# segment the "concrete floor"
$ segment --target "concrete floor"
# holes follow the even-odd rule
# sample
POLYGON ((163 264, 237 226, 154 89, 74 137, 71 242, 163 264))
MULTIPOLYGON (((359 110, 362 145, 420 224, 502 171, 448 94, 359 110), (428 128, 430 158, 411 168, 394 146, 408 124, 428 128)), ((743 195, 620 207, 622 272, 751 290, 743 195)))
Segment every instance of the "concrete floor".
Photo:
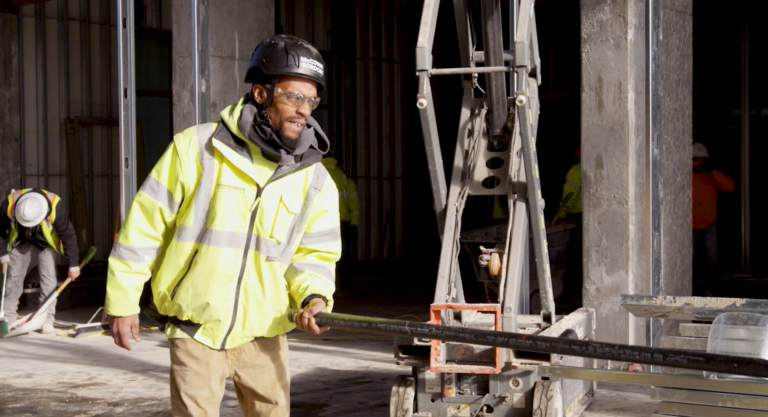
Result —
MULTIPOLYGON (((108 336, 94 336, 76 339, 54 334, 45 335, 36 333, 0 341, 0 416, 54 416, 75 417, 106 416, 169 416, 170 410, 167 376, 169 360, 166 340, 161 333, 143 332, 141 342, 130 352, 117 348, 108 336)), ((290 361, 292 380, 292 416, 388 416, 390 386, 397 375, 410 373, 410 368, 400 367, 394 364, 391 337, 332 330, 317 338, 297 331, 290 334, 290 361)), ((425 321, 431 294, 430 284, 425 284, 422 292, 418 288, 405 298, 379 288, 363 287, 354 292, 375 295, 338 300, 336 312, 393 318, 403 315, 415 315, 425 321)), ((582 415, 586 417, 630 416, 649 417, 657 410, 657 405, 641 392, 616 391, 612 386, 612 390, 600 389, 594 401, 582 415)), ((98 307, 80 307, 61 311, 56 319, 85 323, 98 307)), ((241 416, 232 385, 228 383, 221 409, 221 416, 241 416)))

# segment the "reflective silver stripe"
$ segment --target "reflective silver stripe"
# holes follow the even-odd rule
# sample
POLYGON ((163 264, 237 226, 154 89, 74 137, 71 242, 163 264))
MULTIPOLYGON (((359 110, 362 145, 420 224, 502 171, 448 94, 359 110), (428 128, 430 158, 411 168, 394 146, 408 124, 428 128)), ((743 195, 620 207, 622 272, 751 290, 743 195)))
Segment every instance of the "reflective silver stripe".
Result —
POLYGON ((327 266, 320 264, 301 262, 295 262, 290 265, 285 274, 285 279, 289 282, 301 275, 301 274, 308 273, 318 276, 326 280, 331 283, 335 283, 335 278, 333 273, 327 266))
POLYGON ((130 246, 115 242, 111 251, 110 256, 127 262, 151 262, 155 260, 160 253, 162 248, 161 246, 130 246))
MULTIPOLYGON (((247 238, 247 233, 242 232, 226 231, 211 229, 204 227, 179 226, 175 239, 180 242, 189 243, 193 242, 216 248, 242 250, 247 238)), ((266 256, 279 257, 283 249, 280 244, 272 240, 254 234, 251 244, 250 249, 266 256)))
POLYGON ((315 166, 313 179, 309 187, 315 188, 319 192, 323 187, 328 176, 327 170, 319 168, 321 166, 315 166))
POLYGON ((352 197, 356 198, 357 196, 357 192, 356 192, 349 194, 348 198, 354 198, 352 197))
POLYGON ((323 187, 328 177, 326 169, 321 166, 315 165, 314 168, 313 178, 307 190, 301 211, 294 218, 290 226, 287 240, 284 249, 286 252, 282 254, 282 262, 289 261, 293 254, 288 251, 294 247, 298 238, 303 232, 313 204, 318 194, 323 187))
POLYGON ((566 185, 578 190, 581 188, 581 184, 579 184, 569 181, 565 181, 565 185, 566 185))
POLYGON ((351 213, 349 214, 358 214, 360 213, 359 210, 354 210, 349 212, 351 213))
MULTIPOLYGON (((200 233, 207 224, 207 217, 212 195, 215 165, 212 140, 214 123, 207 123, 196 126, 196 138, 198 149, 198 158, 202 167, 200 179, 194 195, 192 206, 192 224, 200 233)), ((192 241, 198 241, 202 237, 197 235, 192 241)), ((191 241, 187 240, 178 239, 183 241, 191 241)), ((189 229, 187 233, 192 232, 189 229)))
POLYGON ((570 201, 564 205, 567 207, 570 207, 574 205, 574 202, 572 201, 570 201))
POLYGON ((288 245, 282 245, 273 240, 259 236, 254 234, 251 244, 250 250, 254 250, 260 254, 265 256, 274 257, 282 263, 287 265, 290 260, 284 260, 280 258, 288 245))
POLYGON ((140 188, 142 191, 151 197, 175 215, 179 209, 180 203, 174 200, 172 193, 166 186, 150 176, 147 176, 144 182, 140 188))
POLYGON ((303 235, 301 241, 300 245, 305 246, 316 245, 341 241, 340 226, 336 226, 328 229, 315 232, 308 232, 303 235))

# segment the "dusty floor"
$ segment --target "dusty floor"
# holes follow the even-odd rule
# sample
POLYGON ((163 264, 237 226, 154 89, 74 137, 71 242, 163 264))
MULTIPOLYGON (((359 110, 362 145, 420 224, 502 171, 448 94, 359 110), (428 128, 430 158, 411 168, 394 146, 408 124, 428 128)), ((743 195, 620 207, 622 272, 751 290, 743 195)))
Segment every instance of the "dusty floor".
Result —
MULTIPOLYGON (((106 416, 169 416, 170 410, 167 376, 168 359, 167 342, 161 333, 143 332, 141 341, 130 353, 114 346, 110 337, 96 336, 75 339, 54 334, 44 335, 36 333, 0 341, 0 416, 52 416, 75 417, 106 416)), ((290 357, 292 380, 292 416, 388 416, 390 386, 397 375, 410 373, 410 368, 396 366, 393 359, 391 337, 332 330, 319 338, 296 332, 290 334, 290 357)), ((361 293, 376 295, 339 300, 335 311, 349 313, 392 318, 404 315, 415 315, 425 320, 431 291, 427 285, 424 290, 406 298, 397 297, 397 307, 393 307, 393 295, 375 289, 361 293)), ((600 389, 596 398, 583 415, 587 417, 631 416, 650 417, 658 408, 644 393, 600 389)), ((86 322, 97 307, 80 307, 61 311, 56 319, 79 322, 86 322)), ((229 383, 221 409, 221 416, 241 416, 232 387, 229 383)))

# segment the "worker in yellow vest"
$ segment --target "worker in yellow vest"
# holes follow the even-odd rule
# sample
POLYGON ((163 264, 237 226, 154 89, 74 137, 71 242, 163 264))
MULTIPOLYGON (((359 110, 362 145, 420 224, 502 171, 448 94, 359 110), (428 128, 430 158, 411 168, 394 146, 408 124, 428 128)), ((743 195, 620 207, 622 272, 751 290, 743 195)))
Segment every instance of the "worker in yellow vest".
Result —
POLYGON ((571 167, 566 176, 562 194, 561 207, 558 216, 561 220, 570 216, 577 224, 577 228, 581 229, 582 200, 581 195, 581 176, 580 153, 580 148, 576 146, 575 153, 577 163, 571 167))
POLYGON ((279 417, 290 414, 287 332, 295 327, 318 335, 329 329, 316 324, 314 314, 332 310, 336 265, 341 249, 338 190, 320 159, 330 149, 329 140, 310 113, 317 108, 324 85, 324 61, 319 51, 310 42, 288 35, 274 35, 258 44, 245 71, 249 92, 220 113, 221 121, 193 126, 176 135, 135 196, 110 254, 105 307, 115 344, 130 351, 129 335, 138 343, 139 303, 144 283, 151 279, 153 303, 158 313, 167 319, 165 333, 170 342, 170 393, 173 415, 194 416, 217 415, 227 379, 233 380, 243 415, 279 417), (300 309, 290 322, 286 316, 290 309, 300 309))
MULTIPOLYGON (((15 321, 20 296, 23 292, 23 285, 33 253, 37 253, 39 274, 40 290, 38 297, 41 305, 57 288, 56 255, 65 255, 69 266, 68 276, 74 280, 80 275, 78 260, 79 252, 73 227, 64 208, 59 204, 61 199, 54 193, 39 189, 28 188, 20 190, 13 190, 0 205, 0 262, 3 268, 8 267, 8 272, 3 313, 7 321, 15 321)), ((47 333, 54 331, 55 302, 48 309, 48 316, 40 332, 47 333)))
POLYGON ((343 246, 341 259, 337 264, 336 291, 336 298, 347 296, 351 289, 351 262, 354 258, 354 242, 356 241, 360 215, 360 206, 355 182, 347 176, 345 172, 339 167, 340 163, 332 149, 323 159, 322 163, 328 171, 339 191, 339 205, 342 241, 343 246))
POLYGON ((582 189, 580 156, 580 147, 576 146, 574 150, 574 155, 576 162, 567 172, 563 186, 562 197, 557 217, 555 220, 562 219, 568 219, 573 221, 575 227, 570 233, 569 240, 566 251, 566 275, 570 278, 577 278, 583 276, 583 267, 582 228, 583 224, 582 207, 582 189))

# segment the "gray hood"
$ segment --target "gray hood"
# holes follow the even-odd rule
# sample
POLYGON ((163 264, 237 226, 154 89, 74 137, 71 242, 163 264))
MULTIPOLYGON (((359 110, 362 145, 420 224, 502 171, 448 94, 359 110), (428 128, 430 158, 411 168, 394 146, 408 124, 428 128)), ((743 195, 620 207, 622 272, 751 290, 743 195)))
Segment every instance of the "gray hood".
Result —
POLYGON ((306 123, 297 140, 298 144, 295 150, 289 153, 281 144, 284 140, 274 128, 268 118, 265 109, 251 100, 246 103, 242 111, 238 126, 241 133, 249 140, 261 149, 264 156, 268 159, 279 164, 288 166, 296 164, 307 166, 320 161, 330 148, 330 141, 315 119, 310 116, 306 119, 306 123))

